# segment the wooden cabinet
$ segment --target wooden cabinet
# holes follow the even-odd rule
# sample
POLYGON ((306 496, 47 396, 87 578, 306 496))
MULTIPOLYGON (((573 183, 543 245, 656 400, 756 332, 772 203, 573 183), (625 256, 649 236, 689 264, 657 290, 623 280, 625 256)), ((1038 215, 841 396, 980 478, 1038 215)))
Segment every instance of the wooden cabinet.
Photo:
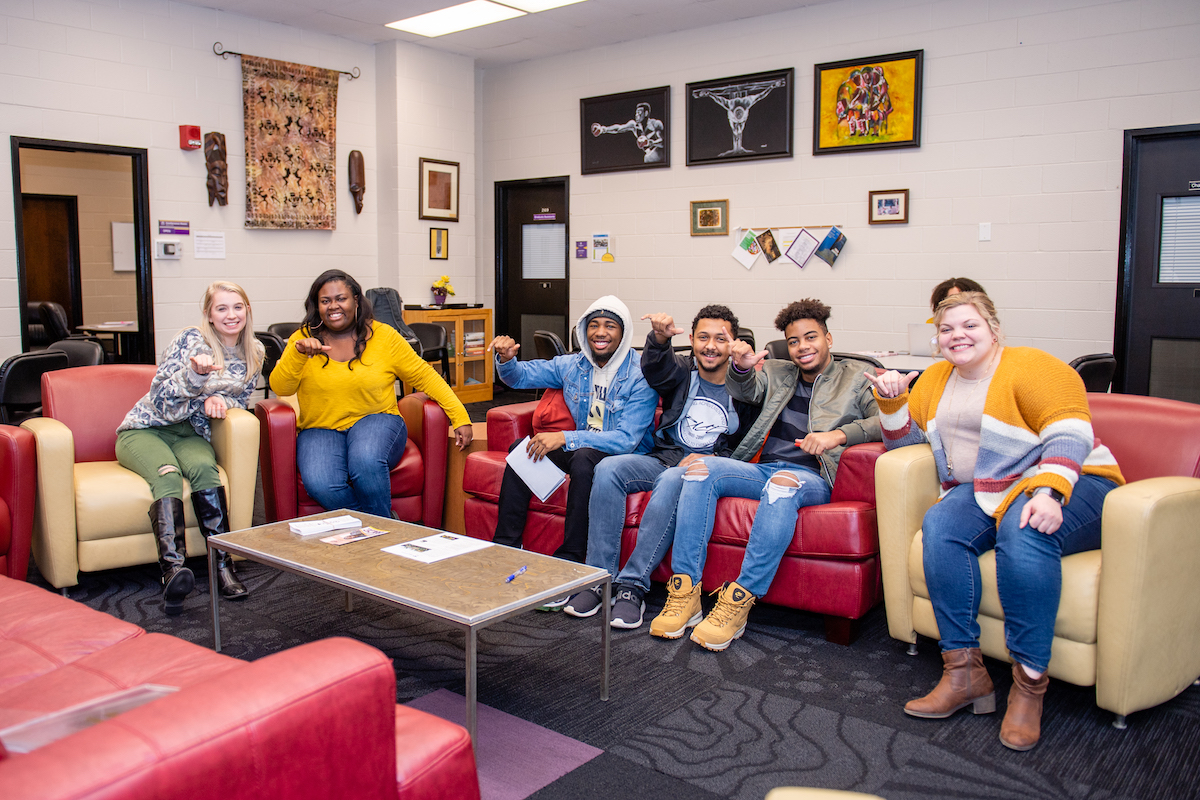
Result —
MULTIPOLYGON (((450 359, 451 387, 462 402, 467 403, 493 400, 493 362, 491 353, 485 352, 493 337, 492 310, 487 308, 467 309, 404 309, 404 315, 406 323, 421 322, 437 324, 446 329, 452 353, 450 359)), ((440 363, 434 361, 433 365, 440 373, 440 363)), ((405 385, 406 392, 411 390, 411 386, 405 385)))

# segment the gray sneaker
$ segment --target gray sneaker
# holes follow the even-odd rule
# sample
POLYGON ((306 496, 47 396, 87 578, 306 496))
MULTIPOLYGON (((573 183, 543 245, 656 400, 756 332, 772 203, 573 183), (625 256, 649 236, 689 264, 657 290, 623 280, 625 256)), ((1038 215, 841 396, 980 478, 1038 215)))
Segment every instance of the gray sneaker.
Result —
POLYGON ((570 600, 572 596, 565 596, 554 598, 545 602, 541 605, 537 607, 537 611, 556 612, 562 610, 570 600))
POLYGON ((644 592, 641 587, 635 586, 618 585, 610 623, 611 627, 621 629, 635 629, 640 627, 643 623, 645 604, 643 600, 644 592))
POLYGON ((563 609, 566 614, 579 618, 585 618, 593 616, 600 610, 602 603, 602 588, 594 586, 594 588, 581 591, 572 596, 563 609))

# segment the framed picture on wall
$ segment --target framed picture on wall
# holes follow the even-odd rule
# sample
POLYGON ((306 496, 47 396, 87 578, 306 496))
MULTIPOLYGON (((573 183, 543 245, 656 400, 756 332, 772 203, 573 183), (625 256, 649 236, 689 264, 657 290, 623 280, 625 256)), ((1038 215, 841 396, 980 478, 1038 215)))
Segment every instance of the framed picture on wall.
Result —
POLYGON ((711 200, 707 201, 692 201, 690 205, 690 235, 694 236, 713 235, 727 235, 729 231, 729 222, 728 217, 729 209, 728 200, 711 200))
POLYGON ((686 162, 688 166, 744 160, 791 157, 793 153, 794 69, 779 70, 687 84, 685 95, 687 115, 687 151, 686 162))
POLYGON ((419 218, 423 220, 435 220, 457 222, 459 215, 459 163, 453 162, 419 158, 419 218))
POLYGON ((588 174, 670 167, 669 111, 670 86, 580 99, 581 127, 581 173, 588 174))
POLYGON ((442 228, 430 228, 430 259, 448 259, 448 229, 442 228))
POLYGON ((920 147, 923 61, 923 50, 814 65, 814 89, 813 154, 915 147, 920 147))
POLYGON ((873 225, 882 224, 900 224, 908 222, 909 189, 899 189, 897 190, 875 191, 869 192, 869 224, 873 225))

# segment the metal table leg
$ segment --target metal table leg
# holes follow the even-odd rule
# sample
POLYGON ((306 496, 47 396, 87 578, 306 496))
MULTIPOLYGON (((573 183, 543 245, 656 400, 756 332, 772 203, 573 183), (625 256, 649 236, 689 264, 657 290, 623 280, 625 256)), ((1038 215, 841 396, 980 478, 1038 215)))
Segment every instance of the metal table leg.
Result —
POLYGON ((601 700, 606 702, 609 698, 610 648, 611 618, 611 578, 609 577, 603 582, 603 589, 601 623, 603 627, 601 633, 602 667, 601 700))
POLYGON ((466 727, 473 744, 476 740, 477 684, 476 676, 477 656, 477 635, 475 627, 469 627, 466 632, 465 659, 466 665, 465 670, 466 718, 466 727))
POLYGON ((209 582, 214 643, 214 651, 221 652, 221 644, 219 610, 219 597, 217 571, 218 550, 210 544, 208 548, 208 558, 209 582))

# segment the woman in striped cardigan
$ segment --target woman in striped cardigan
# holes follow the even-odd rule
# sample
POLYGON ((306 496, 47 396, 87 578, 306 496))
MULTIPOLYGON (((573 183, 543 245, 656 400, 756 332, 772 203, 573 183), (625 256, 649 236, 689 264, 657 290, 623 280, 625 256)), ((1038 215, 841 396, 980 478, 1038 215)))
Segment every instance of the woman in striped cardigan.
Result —
POLYGON ((994 689, 979 650, 980 554, 995 549, 998 588, 1005 619, 1006 644, 1013 659, 1013 684, 1000 734, 1002 744, 1025 751, 1037 744, 1054 626, 1061 590, 1061 557, 1099 547, 1104 496, 1124 480, 1110 451, 1094 439, 1085 389, 1079 376, 1063 361, 1035 348, 1005 346, 992 300, 979 291, 948 296, 936 309, 937 348, 946 359, 927 370, 911 392, 907 389, 917 373, 873 375, 887 449, 925 442, 931 444, 941 486, 940 500, 926 512, 922 525, 924 572, 941 639, 944 673, 933 692, 904 706, 908 715, 942 719, 971 704, 976 714, 995 711, 994 689))

